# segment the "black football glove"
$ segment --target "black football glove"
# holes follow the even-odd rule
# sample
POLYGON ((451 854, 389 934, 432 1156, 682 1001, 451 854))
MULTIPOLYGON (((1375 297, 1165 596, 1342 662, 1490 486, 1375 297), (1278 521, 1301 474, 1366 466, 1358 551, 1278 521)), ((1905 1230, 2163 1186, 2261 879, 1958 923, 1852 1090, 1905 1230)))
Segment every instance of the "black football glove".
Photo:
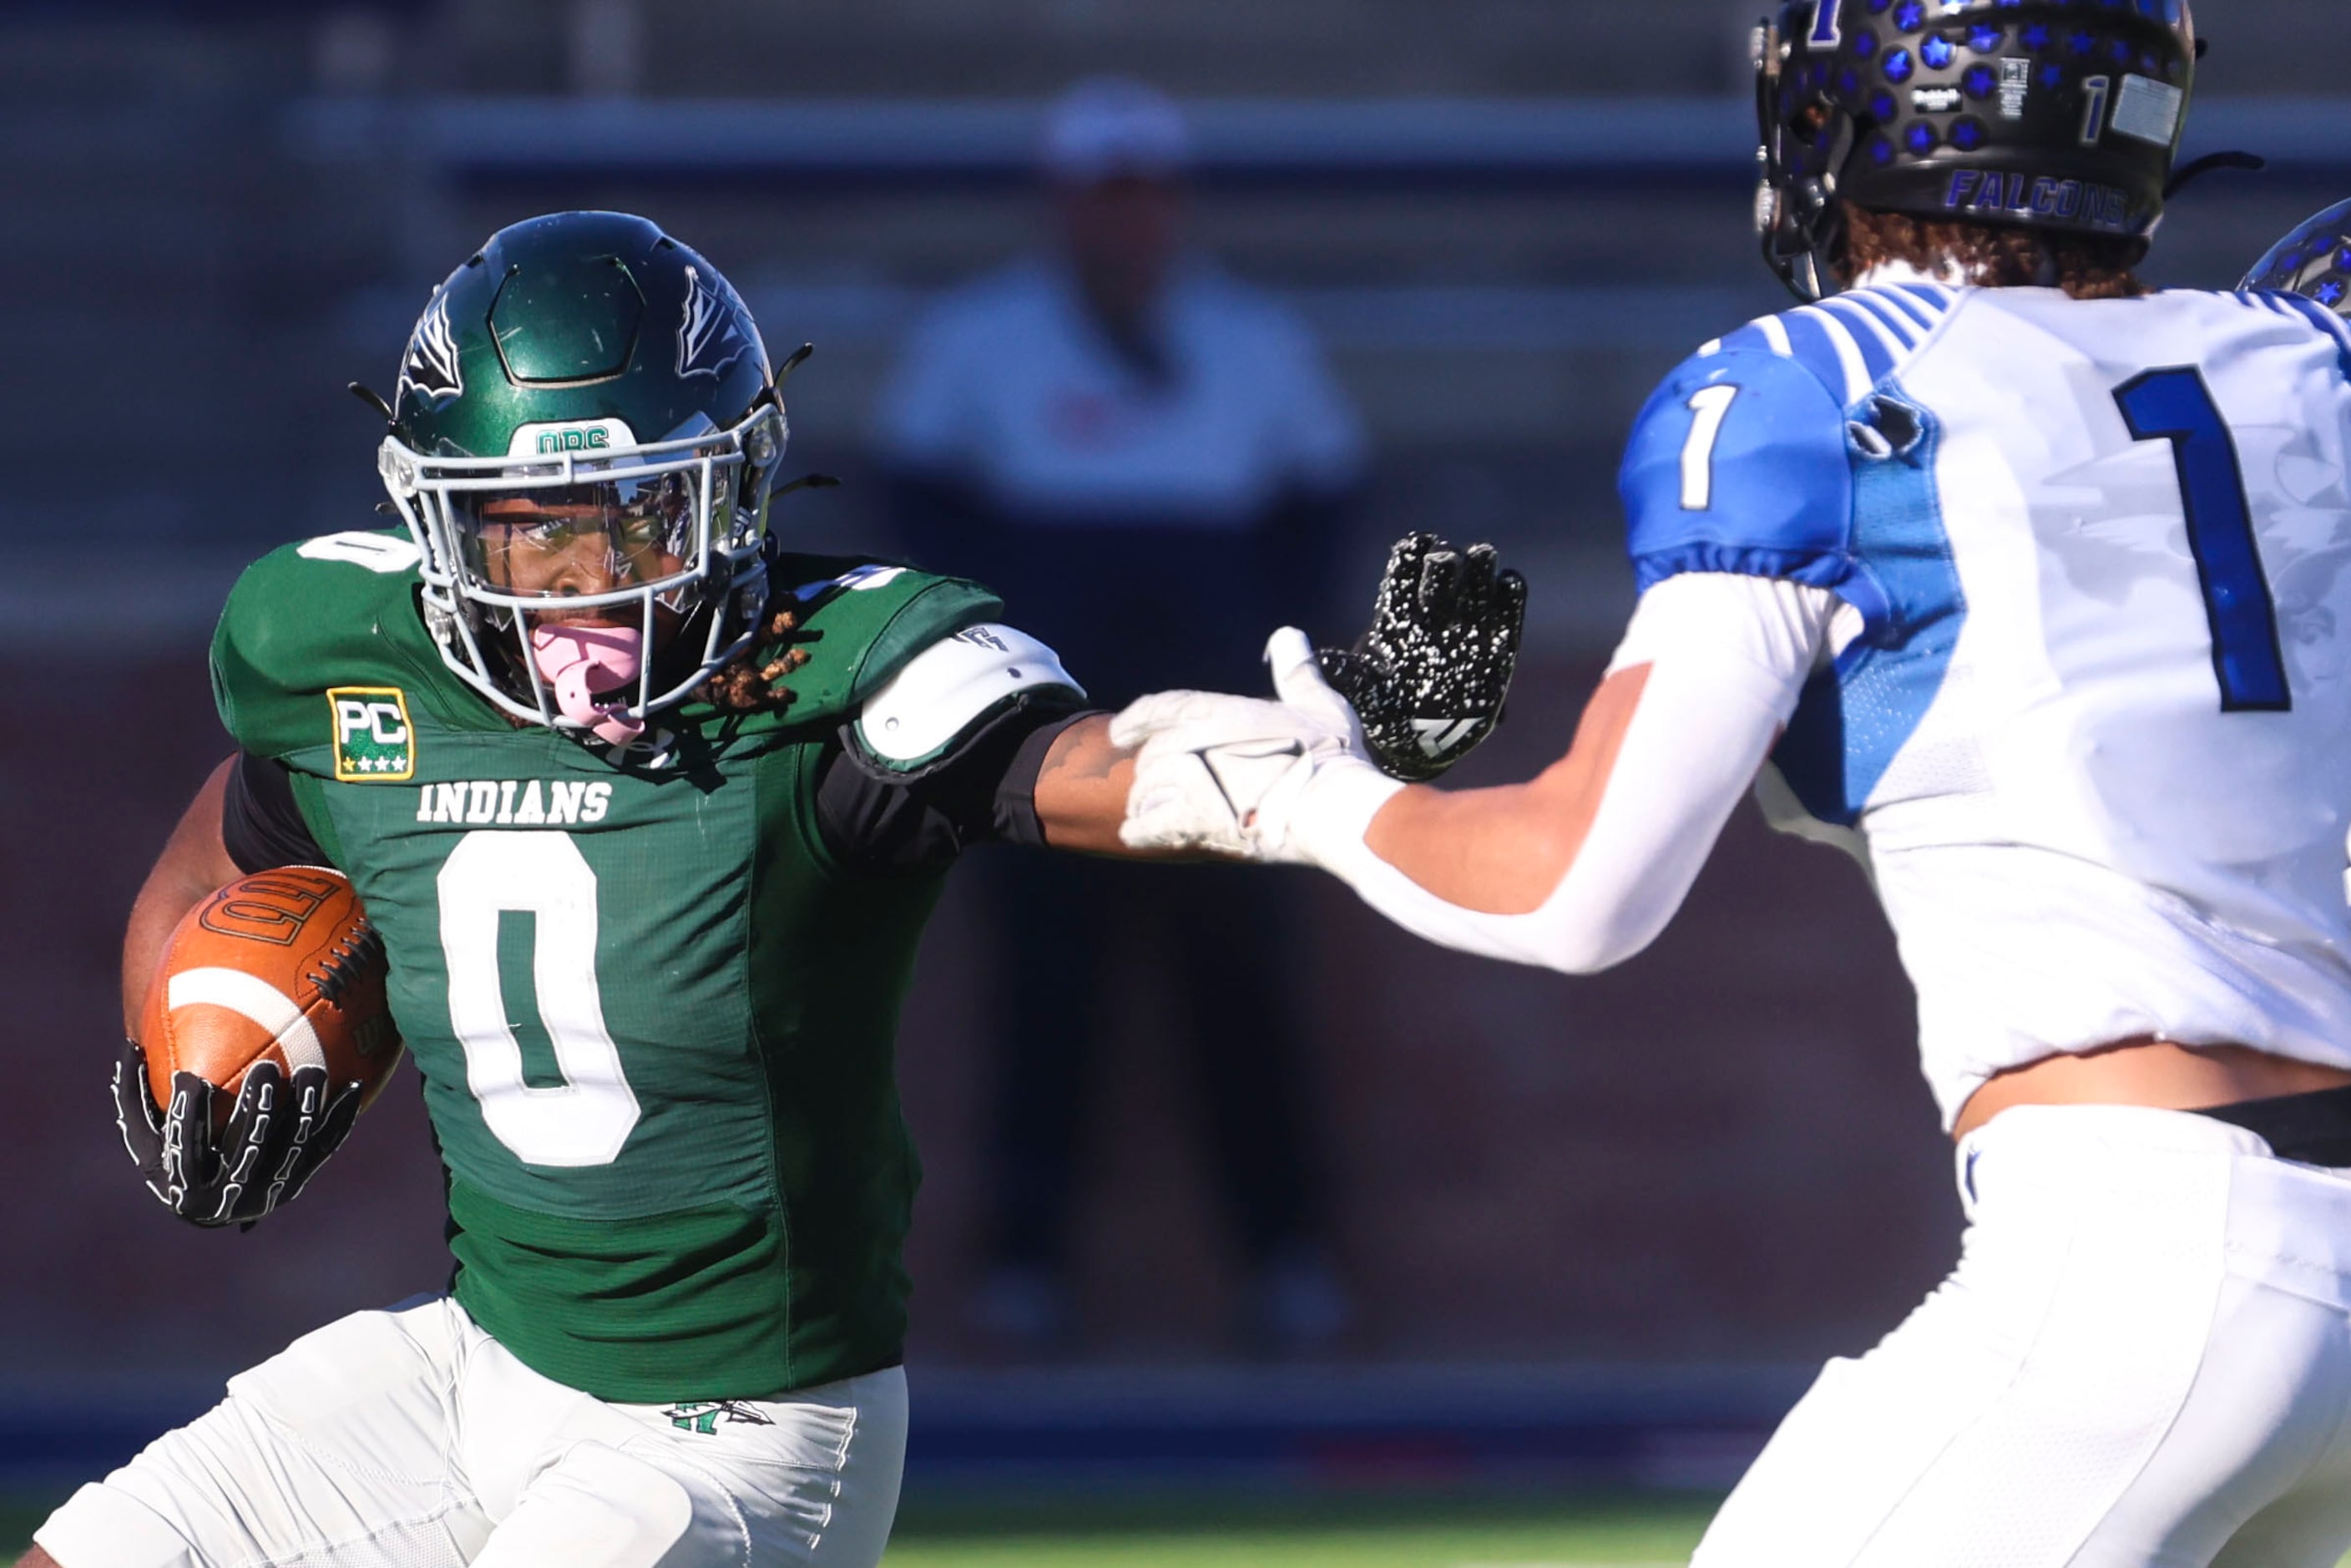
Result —
POLYGON ((172 1105, 159 1109, 149 1087, 145 1053, 136 1041, 127 1041, 114 1069, 112 1085, 119 1130, 150 1191, 179 1218, 201 1226, 251 1225, 295 1197, 347 1134, 360 1110, 360 1085, 354 1082, 333 1090, 324 1066, 304 1066, 288 1075, 273 1061, 256 1061, 248 1067, 226 1124, 215 1134, 211 1113, 217 1087, 192 1072, 173 1073, 172 1105))
POLYGON ((1500 717, 1519 653, 1527 598, 1526 580, 1516 570, 1497 570, 1496 552, 1489 544, 1458 551, 1433 534, 1418 533, 1396 542, 1379 586, 1371 625, 1349 652, 1323 651, 1318 656, 1326 679, 1356 708, 1368 748, 1381 770, 1408 782, 1433 779, 1477 748, 1500 717))

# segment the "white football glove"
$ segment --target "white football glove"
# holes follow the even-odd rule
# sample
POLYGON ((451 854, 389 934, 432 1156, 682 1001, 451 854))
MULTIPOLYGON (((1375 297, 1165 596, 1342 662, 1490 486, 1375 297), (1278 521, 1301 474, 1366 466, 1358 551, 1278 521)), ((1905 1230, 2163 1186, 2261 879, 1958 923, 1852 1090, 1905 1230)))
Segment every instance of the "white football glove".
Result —
POLYGON ((1204 851, 1265 863, 1319 863, 1296 829, 1300 806, 1318 777, 1358 770, 1378 775, 1365 756, 1362 728, 1353 707, 1324 679, 1310 640, 1297 629, 1282 628, 1266 648, 1279 701, 1180 690, 1144 696, 1116 716, 1109 731, 1113 745, 1139 749, 1121 839, 1128 847, 1142 850, 1204 851))

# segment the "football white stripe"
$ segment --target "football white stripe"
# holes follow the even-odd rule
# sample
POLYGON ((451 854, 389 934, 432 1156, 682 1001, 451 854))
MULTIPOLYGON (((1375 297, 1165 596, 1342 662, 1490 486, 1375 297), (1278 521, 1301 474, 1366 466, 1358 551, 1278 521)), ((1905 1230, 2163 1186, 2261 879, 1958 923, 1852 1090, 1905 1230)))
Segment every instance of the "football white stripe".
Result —
POLYGON ((225 967, 199 967, 173 973, 169 981, 166 999, 169 1011, 197 1002, 220 1007, 243 1016, 273 1034, 282 1050, 289 1070, 308 1065, 326 1067, 323 1049, 314 1029, 290 998, 266 982, 246 972, 225 967))

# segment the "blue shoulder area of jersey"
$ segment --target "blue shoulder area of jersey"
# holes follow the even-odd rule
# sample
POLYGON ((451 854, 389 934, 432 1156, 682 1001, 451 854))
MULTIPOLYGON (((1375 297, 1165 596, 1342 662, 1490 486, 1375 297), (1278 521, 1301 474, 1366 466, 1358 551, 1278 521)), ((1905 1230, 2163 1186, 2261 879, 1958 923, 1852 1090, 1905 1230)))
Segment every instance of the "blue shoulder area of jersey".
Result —
POLYGON ((1772 759, 1805 811, 1822 821, 1852 827, 1942 689, 1968 612, 1944 517, 1936 465, 1943 431, 1935 414, 1905 393, 1897 372, 1959 298, 1953 290, 1917 285, 1862 291, 1811 308, 1840 319, 1834 326, 1797 311, 1750 328, 1724 341, 1724 353, 1752 331, 1775 353, 1804 364, 1826 392, 1850 393, 1842 413, 1849 520, 1840 578, 1827 585, 1862 614, 1864 630, 1834 664, 1808 683, 1772 759), (1862 351, 1866 336, 1854 329, 1855 308, 1899 308, 1912 326, 1898 354, 1879 342, 1886 361, 1862 351))
POLYGON ((1643 410, 1629 442, 1618 483, 1628 523, 1628 549, 1641 591, 1684 572, 1722 572, 1787 579, 1834 589, 1846 575, 1852 504, 1844 411, 1802 365, 1750 350, 1725 350, 1692 358, 1669 376, 1643 410))
POLYGON ((1855 533, 1855 460, 1856 423, 1869 423, 1868 401, 1925 342, 1958 299, 1957 291, 1933 285, 1905 284, 1859 290, 1757 321, 1703 348, 1667 377, 1637 420, 1619 480, 1628 520, 1628 547, 1641 591, 1685 572, 1724 572, 1778 578, 1836 591, 1854 601, 1876 630, 1889 622, 1892 608, 1862 569, 1855 533))
POLYGON ((1823 821, 1851 825, 1941 688, 1966 610, 1942 516, 1934 467, 1940 434, 1935 416, 1903 392, 1898 375, 1959 303, 1959 291, 1929 284, 1898 284, 1854 291, 1755 322, 1704 348, 1668 377, 1636 424, 1622 478, 1632 557, 1642 591, 1681 572, 1728 572, 1793 580, 1834 591, 1862 615, 1863 634, 1808 686, 1774 758, 1803 808, 1823 821))

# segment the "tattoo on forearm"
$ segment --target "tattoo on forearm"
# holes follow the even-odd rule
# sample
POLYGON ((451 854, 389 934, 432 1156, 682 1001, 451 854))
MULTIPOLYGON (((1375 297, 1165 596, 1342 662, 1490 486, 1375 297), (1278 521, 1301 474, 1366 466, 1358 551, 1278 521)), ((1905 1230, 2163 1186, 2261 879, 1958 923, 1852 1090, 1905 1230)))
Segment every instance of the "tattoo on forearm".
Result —
POLYGON ((1072 726, 1055 739, 1037 779, 1035 803, 1049 845, 1094 853, 1121 853, 1118 836, 1131 779, 1132 754, 1108 742, 1109 715, 1094 715, 1072 726))
POLYGON ((1065 785, 1105 781, 1129 753, 1108 743, 1108 717, 1090 718, 1071 727, 1050 752, 1040 776, 1065 785))

